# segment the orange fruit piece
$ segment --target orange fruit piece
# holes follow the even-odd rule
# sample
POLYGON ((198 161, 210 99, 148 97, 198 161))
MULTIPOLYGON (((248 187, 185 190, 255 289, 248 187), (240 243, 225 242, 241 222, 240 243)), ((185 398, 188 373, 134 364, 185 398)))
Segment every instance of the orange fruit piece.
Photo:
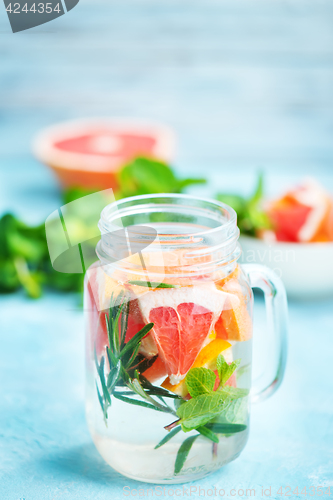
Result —
POLYGON ((216 360, 219 354, 231 347, 231 344, 225 340, 218 338, 215 339, 202 348, 194 362, 192 368, 201 367, 209 368, 214 371, 216 368, 216 360))
POLYGON ((332 201, 328 193, 313 179, 307 179, 299 186, 289 192, 281 198, 272 202, 268 208, 267 213, 274 225, 274 232, 278 241, 295 242, 309 242, 328 241, 332 240, 332 218, 331 220, 332 201))
MULTIPOLYGON (((214 388, 215 391, 219 384, 216 366, 216 361, 218 356, 221 352, 225 351, 231 347, 230 343, 224 340, 220 339, 215 339, 209 343, 201 349, 191 368, 204 367, 210 369, 214 371, 217 377, 214 388)), ((183 397, 187 397, 188 393, 185 380, 184 379, 177 384, 171 384, 170 378, 168 376, 165 381, 162 383, 162 387, 183 397)))
POLYGON ((252 336, 252 321, 247 308, 245 290, 243 290, 240 281, 240 271, 236 275, 238 278, 223 280, 216 284, 217 288, 228 293, 223 310, 215 325, 216 338, 227 340, 240 341, 244 341, 249 340, 252 336))
POLYGON ((204 307, 190 302, 179 304, 175 309, 171 307, 159 307, 151 309, 149 316, 149 321, 154 323, 153 335, 160 354, 167 368, 171 381, 182 379, 192 366, 203 344, 209 333, 213 319, 213 313, 204 307))
POLYGON ((246 307, 242 293, 235 293, 234 297, 226 299, 225 307, 220 316, 215 326, 216 336, 220 339, 239 341, 244 341, 249 340, 252 336, 252 322, 246 307))

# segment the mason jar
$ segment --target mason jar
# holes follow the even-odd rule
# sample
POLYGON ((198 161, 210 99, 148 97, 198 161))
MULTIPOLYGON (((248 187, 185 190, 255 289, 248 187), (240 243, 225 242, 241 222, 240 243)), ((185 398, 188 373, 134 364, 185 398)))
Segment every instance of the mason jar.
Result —
POLYGON ((235 211, 224 203, 178 194, 160 194, 128 198, 106 206, 102 212, 99 225, 101 237, 96 250, 99 260, 87 270, 85 284, 86 352, 86 413, 88 425, 95 445, 108 464, 123 475, 141 481, 155 483, 179 483, 201 478, 237 458, 245 446, 249 435, 250 401, 262 399, 276 390, 283 377, 286 355, 287 306, 284 288, 279 278, 269 269, 256 265, 239 266, 238 261, 241 251, 238 241, 239 233, 235 211), (253 321, 252 317, 253 299, 252 287, 261 288, 265 295, 269 327, 272 331, 269 364, 274 369, 270 380, 255 388, 251 385, 253 321))

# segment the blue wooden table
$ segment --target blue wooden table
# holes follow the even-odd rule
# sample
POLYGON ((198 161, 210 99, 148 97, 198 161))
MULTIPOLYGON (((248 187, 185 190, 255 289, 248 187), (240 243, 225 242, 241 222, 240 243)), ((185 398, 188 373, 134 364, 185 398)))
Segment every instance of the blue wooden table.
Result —
MULTIPOLYGON (((235 1, 163 0, 96 1, 82 0, 74 10, 50 24, 25 33, 11 34, 4 7, 0 7, 0 214, 9 209, 30 222, 40 222, 60 204, 60 193, 52 174, 32 158, 30 150, 32 136, 42 127, 63 119, 101 115, 147 117, 165 121, 174 127, 179 139, 176 167, 183 174, 208 175, 210 182, 199 194, 214 195, 218 190, 237 189, 251 191, 259 166, 266 171, 268 192, 276 191, 306 174, 315 175, 333 191, 333 92, 333 6, 331 2, 240 0, 235 1)), ((0 297, 0 500, 102 500, 152 496, 148 486, 123 478, 104 463, 93 446, 84 419, 84 351, 83 320, 77 297, 49 293, 37 301, 28 300, 23 293, 0 297)), ((333 378, 332 374, 333 330, 333 299, 319 301, 290 303, 290 334, 288 366, 284 383, 274 398, 253 407, 250 438, 246 448, 237 461, 180 493, 182 497, 200 498, 212 488, 230 498, 256 497, 280 499, 290 492, 293 498, 303 498, 329 492, 333 497, 333 378)), ((259 301, 256 307, 255 365, 260 365, 260 340, 265 331, 263 304, 259 301)), ((155 496, 171 497, 174 491, 153 491, 155 496)))

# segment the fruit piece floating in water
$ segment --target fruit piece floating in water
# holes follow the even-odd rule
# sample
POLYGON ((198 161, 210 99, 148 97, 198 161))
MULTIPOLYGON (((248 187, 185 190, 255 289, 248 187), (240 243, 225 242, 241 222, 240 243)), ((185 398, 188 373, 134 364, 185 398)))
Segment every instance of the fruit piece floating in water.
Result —
MULTIPOLYGON (((127 342, 140 330, 144 327, 146 323, 143 318, 138 302, 134 294, 131 290, 125 288, 106 274, 102 266, 91 267, 87 272, 89 296, 96 312, 92 317, 94 317, 94 323, 91 327, 95 333, 95 341, 96 351, 98 358, 105 353, 105 347, 109 345, 107 329, 105 319, 105 313, 108 313, 111 297, 115 297, 124 292, 130 295, 132 298, 129 303, 128 320, 125 342, 127 342)), ((157 346, 150 331, 142 340, 139 352, 147 358, 151 358, 158 354, 157 346)))
POLYGON ((167 370, 165 365, 160 356, 158 356, 156 360, 153 364, 153 365, 143 372, 144 377, 148 379, 150 383, 154 383, 159 380, 164 378, 167 374, 167 370))
MULTIPOLYGON (((225 340, 219 339, 214 339, 201 349, 191 368, 195 368, 202 367, 207 368, 215 372, 216 378, 214 389, 215 391, 218 387, 219 383, 220 383, 217 370, 216 361, 219 354, 223 352, 223 356, 229 364, 233 361, 232 356, 231 344, 225 340)), ((169 377, 162 383, 162 387, 184 398, 189 396, 185 380, 181 380, 178 384, 172 384, 169 377)), ((234 373, 226 384, 236 387, 236 379, 234 373)))
POLYGON ((252 336, 252 321, 248 309, 249 304, 245 303, 245 299, 251 292, 247 295, 244 291, 240 282, 240 270, 238 266, 228 277, 216 283, 217 288, 229 293, 228 294, 223 310, 215 326, 216 337, 222 339, 236 341, 244 341, 249 340, 252 336))
POLYGON ((139 297, 140 308, 145 321, 155 323, 152 333, 160 355, 167 369, 171 384, 176 384, 180 382, 192 366, 214 325, 221 313, 228 295, 226 292, 217 289, 213 283, 192 287, 183 287, 179 289, 158 289, 151 293, 146 294, 139 297))

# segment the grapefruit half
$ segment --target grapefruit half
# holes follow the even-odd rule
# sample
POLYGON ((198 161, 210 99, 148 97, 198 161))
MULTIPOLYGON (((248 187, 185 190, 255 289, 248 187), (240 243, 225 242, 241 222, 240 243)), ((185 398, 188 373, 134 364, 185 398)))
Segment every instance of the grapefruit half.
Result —
POLYGON ((332 230, 330 220, 332 209, 332 201, 326 191, 313 179, 307 179, 302 185, 289 192, 284 196, 271 204, 268 209, 268 214, 274 225, 274 230, 277 241, 294 242, 307 242, 330 241, 332 236, 332 230))
POLYGON ((117 188, 117 183, 115 174, 122 166, 140 155, 155 158, 169 162, 173 159, 175 148, 175 137, 173 131, 166 126, 162 124, 131 119, 107 119, 97 118, 88 120, 79 120, 62 123, 43 130, 36 138, 33 145, 34 154, 39 160, 53 169, 57 175, 62 186, 67 187, 73 186, 94 189, 117 188))

